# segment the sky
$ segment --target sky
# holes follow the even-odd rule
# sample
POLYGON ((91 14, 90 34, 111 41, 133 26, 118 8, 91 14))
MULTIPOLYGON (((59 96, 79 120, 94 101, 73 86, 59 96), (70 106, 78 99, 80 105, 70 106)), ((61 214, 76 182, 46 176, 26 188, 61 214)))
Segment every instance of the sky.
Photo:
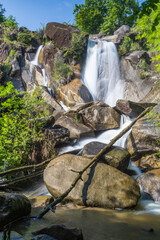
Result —
POLYGON ((70 24, 74 23, 74 19, 73 10, 75 6, 75 4, 81 4, 85 2, 85 0, 0 0, 0 2, 6 10, 5 15, 7 18, 9 15, 13 15, 16 19, 16 20, 19 24, 19 26, 24 26, 28 28, 30 30, 37 30, 41 28, 47 24, 49 22, 57 22, 61 23, 66 22, 70 24))

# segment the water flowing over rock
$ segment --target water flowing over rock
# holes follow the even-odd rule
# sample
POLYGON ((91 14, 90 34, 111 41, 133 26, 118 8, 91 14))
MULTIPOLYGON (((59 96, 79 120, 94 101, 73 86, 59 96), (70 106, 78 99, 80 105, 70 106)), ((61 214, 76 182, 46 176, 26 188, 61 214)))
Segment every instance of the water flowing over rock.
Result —
POLYGON ((25 196, 18 194, 10 194, 6 193, 4 194, 0 194, 0 231, 2 231, 4 226, 17 219, 29 215, 31 211, 31 206, 30 202, 25 196))
POLYGON ((123 98, 123 81, 120 79, 119 62, 117 51, 116 47, 114 43, 110 42, 101 41, 97 42, 89 40, 88 43, 86 63, 83 71, 82 78, 82 79, 84 83, 87 87, 92 95, 94 100, 99 100, 104 102, 110 105, 110 106, 114 106, 117 100, 123 98), (121 89, 121 91, 118 90, 121 89))
POLYGON ((160 105, 158 105, 154 107, 152 111, 154 112, 155 111, 158 113, 153 120, 150 119, 146 116, 145 116, 137 121, 135 125, 132 127, 132 131, 131 132, 127 138, 127 148, 131 155, 141 155, 147 153, 154 152, 158 152, 160 148, 160 147, 157 141, 160 141, 160 130, 158 127, 158 122, 154 124, 154 120, 156 121, 156 118, 158 121, 159 117, 158 115, 160 112, 160 105))
MULTIPOLYGON (((81 205, 85 205, 94 207, 115 208, 127 208, 136 205, 137 201, 140 196, 139 187, 136 181, 127 175, 112 167, 103 163, 95 164, 82 175, 82 180, 79 180, 77 184, 73 190, 68 194, 67 198, 76 203, 81 205)), ((58 197, 70 187, 73 181, 76 177, 78 172, 82 170, 91 160, 83 157, 77 156, 70 154, 65 154, 51 161, 47 167, 44 172, 44 181, 47 187, 50 192, 54 197, 58 197)))
POLYGON ((137 178, 137 182, 139 183, 142 188, 142 190, 146 193, 147 193, 151 196, 154 201, 160 201, 160 169, 158 169, 156 170, 148 171, 148 172, 142 175, 137 178))
MULTIPOLYGON (((125 171, 129 165, 130 155, 128 151, 120 147, 113 146, 104 156, 102 156, 101 160, 102 162, 107 164, 120 170, 121 171, 125 171)), ((90 143, 85 145, 83 149, 82 156, 87 158, 91 158, 91 159, 101 151, 107 144, 104 144, 100 142, 90 142, 90 143)))

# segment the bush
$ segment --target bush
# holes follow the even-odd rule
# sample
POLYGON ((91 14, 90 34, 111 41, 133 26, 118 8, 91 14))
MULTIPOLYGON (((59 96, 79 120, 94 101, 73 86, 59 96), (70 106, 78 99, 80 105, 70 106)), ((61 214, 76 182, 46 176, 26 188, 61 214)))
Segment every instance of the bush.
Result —
POLYGON ((44 111, 44 107, 46 105, 40 96, 35 98, 33 94, 32 95, 28 93, 24 92, 22 98, 22 93, 18 93, 18 92, 13 86, 11 82, 7 82, 7 86, 0 86, 0 133, 1 131, 0 138, 0 169, 4 170, 20 166, 30 159, 34 143, 38 140, 41 140, 41 136, 43 124, 45 124, 38 120, 49 115, 49 110, 44 111))
POLYGON ((142 50, 142 48, 138 42, 133 42, 133 40, 126 36, 125 36, 123 40, 121 45, 120 46, 118 51, 120 56, 122 56, 132 51, 135 51, 142 50))
POLYGON ((64 54, 64 57, 68 58, 70 62, 70 59, 75 60, 80 60, 84 53, 84 51, 87 45, 88 39, 88 34, 83 32, 81 32, 78 34, 76 33, 72 34, 72 38, 71 45, 64 54))
POLYGON ((59 58, 61 57, 57 56, 54 61, 54 80, 57 81, 64 79, 71 79, 72 75, 73 77, 73 72, 69 65, 63 62, 65 61, 59 58))
POLYGON ((30 31, 28 29, 24 29, 23 32, 19 32, 17 37, 17 41, 23 46, 25 47, 26 46, 30 44, 32 39, 32 37, 30 31))

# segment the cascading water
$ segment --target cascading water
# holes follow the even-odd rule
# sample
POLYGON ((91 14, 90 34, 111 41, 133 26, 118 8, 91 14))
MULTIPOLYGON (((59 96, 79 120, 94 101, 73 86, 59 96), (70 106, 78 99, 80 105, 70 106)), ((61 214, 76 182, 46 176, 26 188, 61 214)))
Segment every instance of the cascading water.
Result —
POLYGON ((106 103, 111 106, 115 106, 117 100, 123 98, 123 82, 120 78, 119 61, 117 50, 115 44, 111 42, 101 41, 96 42, 94 41, 89 40, 88 43, 86 63, 82 74, 82 80, 89 90, 92 95, 94 100, 98 100, 106 103))

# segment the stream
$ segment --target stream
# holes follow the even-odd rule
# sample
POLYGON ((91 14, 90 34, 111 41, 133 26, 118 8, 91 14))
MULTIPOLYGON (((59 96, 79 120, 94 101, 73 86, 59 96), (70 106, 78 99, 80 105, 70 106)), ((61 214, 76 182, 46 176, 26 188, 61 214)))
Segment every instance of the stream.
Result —
MULTIPOLYGON (((30 233, 41 228, 55 224, 64 224, 69 227, 76 227, 82 229, 84 236, 84 240, 143 240, 160 239, 160 203, 149 200, 143 200, 143 196, 139 201, 138 205, 133 210, 122 210, 120 209, 112 210, 96 208, 78 207, 58 207, 53 215, 51 211, 42 218, 44 219, 24 223, 15 227, 16 231, 23 235, 26 240, 32 239, 30 233)), ((123 99, 123 79, 120 78, 119 61, 116 46, 112 43, 104 42, 102 41, 96 42, 89 40, 88 45, 86 61, 85 65, 82 71, 82 81, 88 88, 93 97, 94 100, 102 101, 113 107, 118 99, 123 99)), ((84 145, 92 141, 98 141, 103 143, 107 143, 123 129, 130 124, 131 120, 129 117, 122 115, 121 120, 120 129, 106 131, 93 138, 88 138, 80 139, 75 146, 69 146, 61 149, 60 154, 68 152, 77 149, 82 149, 84 145)), ((33 190, 25 194, 28 196, 35 196, 49 194, 43 183, 39 183, 39 185, 35 185, 33 190)), ((134 179, 141 174, 142 174, 139 168, 134 166, 134 165, 131 161, 128 168, 135 171, 134 179)), ((125 142, 128 132, 114 145, 118 146, 125 147, 125 142)), ((38 214, 41 209, 38 208, 33 210, 32 216, 38 214)), ((47 86, 47 78, 43 69, 44 82, 44 86, 47 86)), ((36 65, 38 60, 38 53, 36 56, 36 60, 32 61, 32 65, 36 65)), ((65 110, 69 109, 62 103, 61 104, 65 110)))

